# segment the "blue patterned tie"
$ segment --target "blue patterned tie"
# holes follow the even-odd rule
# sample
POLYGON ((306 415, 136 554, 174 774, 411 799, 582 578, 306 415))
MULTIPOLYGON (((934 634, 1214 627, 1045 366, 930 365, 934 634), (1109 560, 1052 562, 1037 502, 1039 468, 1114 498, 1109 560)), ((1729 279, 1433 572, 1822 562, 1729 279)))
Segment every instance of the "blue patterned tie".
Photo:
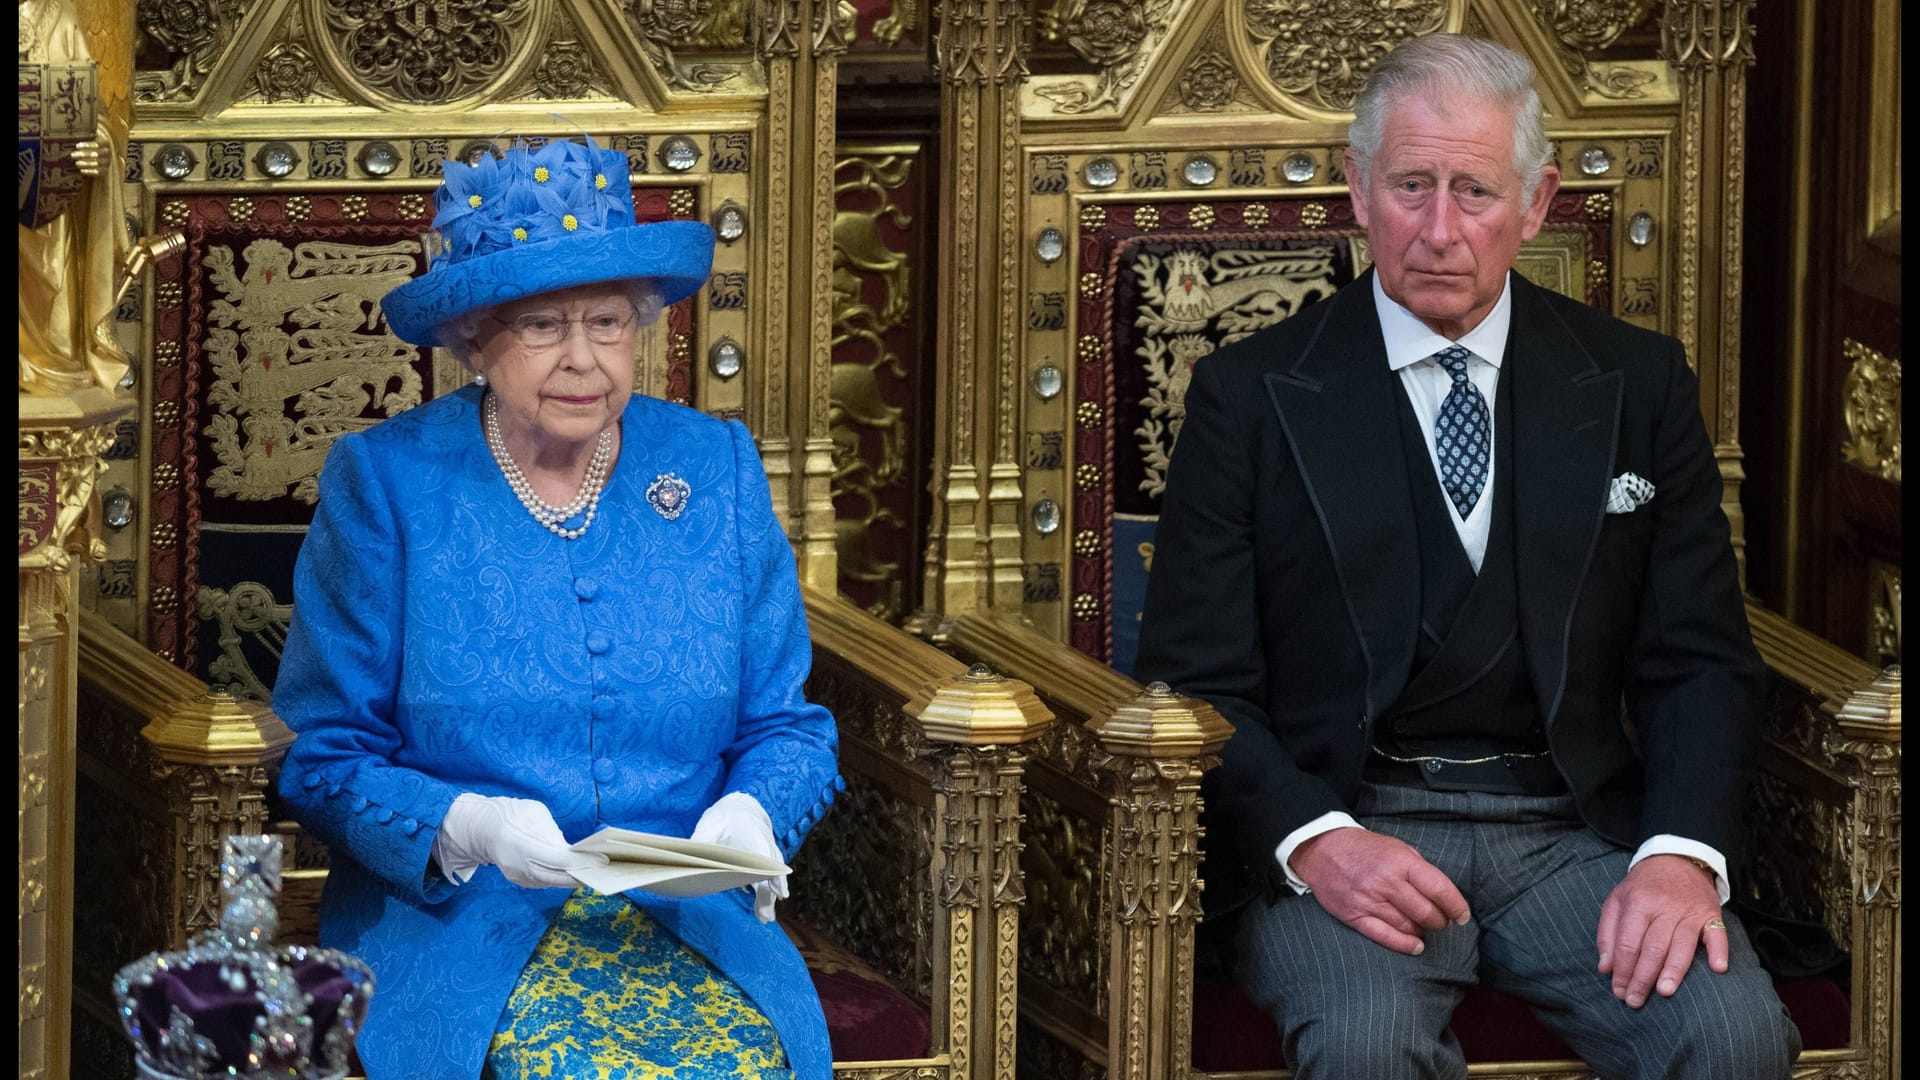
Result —
POLYGON ((1470 513, 1485 486, 1489 459, 1490 421, 1486 400, 1467 375, 1467 362, 1472 353, 1461 346, 1453 345, 1432 356, 1452 377, 1452 386, 1437 414, 1434 434, 1441 482, 1462 519, 1470 513))

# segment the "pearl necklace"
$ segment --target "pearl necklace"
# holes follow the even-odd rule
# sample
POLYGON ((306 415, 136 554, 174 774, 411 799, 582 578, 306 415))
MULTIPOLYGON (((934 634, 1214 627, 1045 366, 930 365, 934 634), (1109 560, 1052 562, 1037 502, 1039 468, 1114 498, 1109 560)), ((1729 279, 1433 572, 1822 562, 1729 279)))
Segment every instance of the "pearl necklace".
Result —
POLYGON ((592 523, 610 469, 613 447, 613 433, 610 428, 601 432, 580 489, 572 502, 565 507, 555 507, 537 495, 530 482, 508 452, 499 429, 497 396, 489 392, 484 399, 483 425, 488 446, 509 485, 528 512, 547 529, 563 539, 572 540, 582 535, 592 523), (585 519, 579 527, 572 529, 563 528, 561 523, 579 515, 584 509, 585 519))

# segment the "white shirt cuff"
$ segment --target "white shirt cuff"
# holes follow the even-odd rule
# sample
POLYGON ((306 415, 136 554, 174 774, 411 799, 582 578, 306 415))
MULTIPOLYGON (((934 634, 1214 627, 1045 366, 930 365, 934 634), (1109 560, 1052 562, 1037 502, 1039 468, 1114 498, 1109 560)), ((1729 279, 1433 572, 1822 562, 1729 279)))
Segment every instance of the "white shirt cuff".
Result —
POLYGON ((1307 840, 1326 832, 1342 828, 1362 828, 1349 813, 1342 811, 1331 811, 1316 818, 1288 834, 1276 849, 1275 855, 1288 883, 1298 894, 1305 895, 1311 891, 1309 886, 1293 873, 1290 864, 1290 859, 1295 850, 1307 840))
POLYGON ((1699 859, 1707 863, 1714 873, 1716 890, 1720 903, 1725 906, 1730 900, 1731 892, 1725 856, 1715 848, 1700 842, 1672 834, 1657 834, 1644 841, 1630 861, 1629 869, 1651 855, 1670 854, 1699 859))

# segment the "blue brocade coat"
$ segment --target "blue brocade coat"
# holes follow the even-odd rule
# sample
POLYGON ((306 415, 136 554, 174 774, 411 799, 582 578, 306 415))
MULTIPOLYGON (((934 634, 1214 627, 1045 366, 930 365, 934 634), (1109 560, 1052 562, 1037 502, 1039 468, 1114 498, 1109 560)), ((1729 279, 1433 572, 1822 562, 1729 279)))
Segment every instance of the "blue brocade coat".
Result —
MULTIPOLYGON (((429 869, 429 855, 447 807, 463 791, 543 800, 570 841, 609 825, 687 837, 705 808, 727 792, 748 792, 766 809, 787 859, 841 787, 832 716, 802 698, 811 652, 794 564, 753 441, 744 427, 637 394, 624 409, 621 452, 591 528, 574 542, 552 535, 523 509, 492 459, 480 429, 478 387, 466 387, 336 443, 325 464, 317 513, 296 564, 295 611, 272 704, 298 736, 284 762, 279 791, 296 817, 334 853, 321 911, 321 942, 365 958, 379 983, 358 1048, 371 1080, 474 1080, 515 982, 570 891, 515 887, 490 865, 457 888, 429 869), (670 521, 645 494, 666 473, 691 487, 683 512, 670 521)), ((681 901, 635 892, 628 897, 740 986, 776 1027, 796 1077, 828 1078, 831 1053, 818 999, 800 956, 777 925, 757 922, 746 890, 681 901)))

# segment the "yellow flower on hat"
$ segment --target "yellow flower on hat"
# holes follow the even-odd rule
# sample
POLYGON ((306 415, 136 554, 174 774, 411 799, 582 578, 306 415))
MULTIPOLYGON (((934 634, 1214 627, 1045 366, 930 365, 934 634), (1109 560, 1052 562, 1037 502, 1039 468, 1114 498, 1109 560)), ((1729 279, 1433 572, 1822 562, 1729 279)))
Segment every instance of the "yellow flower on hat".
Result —
POLYGON ((606 176, 603 174, 596 173, 594 180, 594 185, 597 190, 604 190, 608 182, 606 176))
POLYGON ((523 227, 516 227, 512 230, 515 241, 523 241, 527 240, 528 236, 527 230, 523 227))
POLYGON ((483 200, 482 196, 476 193, 469 196, 468 200, 468 205, 473 208, 477 209, 483 204, 483 200))
POLYGON ((550 178, 551 174, 549 169, 545 165, 534 168, 533 179, 538 183, 546 183, 550 178))
POLYGON ((572 214, 567 214, 562 217, 562 225, 568 232, 575 231, 578 227, 578 219, 572 214))

